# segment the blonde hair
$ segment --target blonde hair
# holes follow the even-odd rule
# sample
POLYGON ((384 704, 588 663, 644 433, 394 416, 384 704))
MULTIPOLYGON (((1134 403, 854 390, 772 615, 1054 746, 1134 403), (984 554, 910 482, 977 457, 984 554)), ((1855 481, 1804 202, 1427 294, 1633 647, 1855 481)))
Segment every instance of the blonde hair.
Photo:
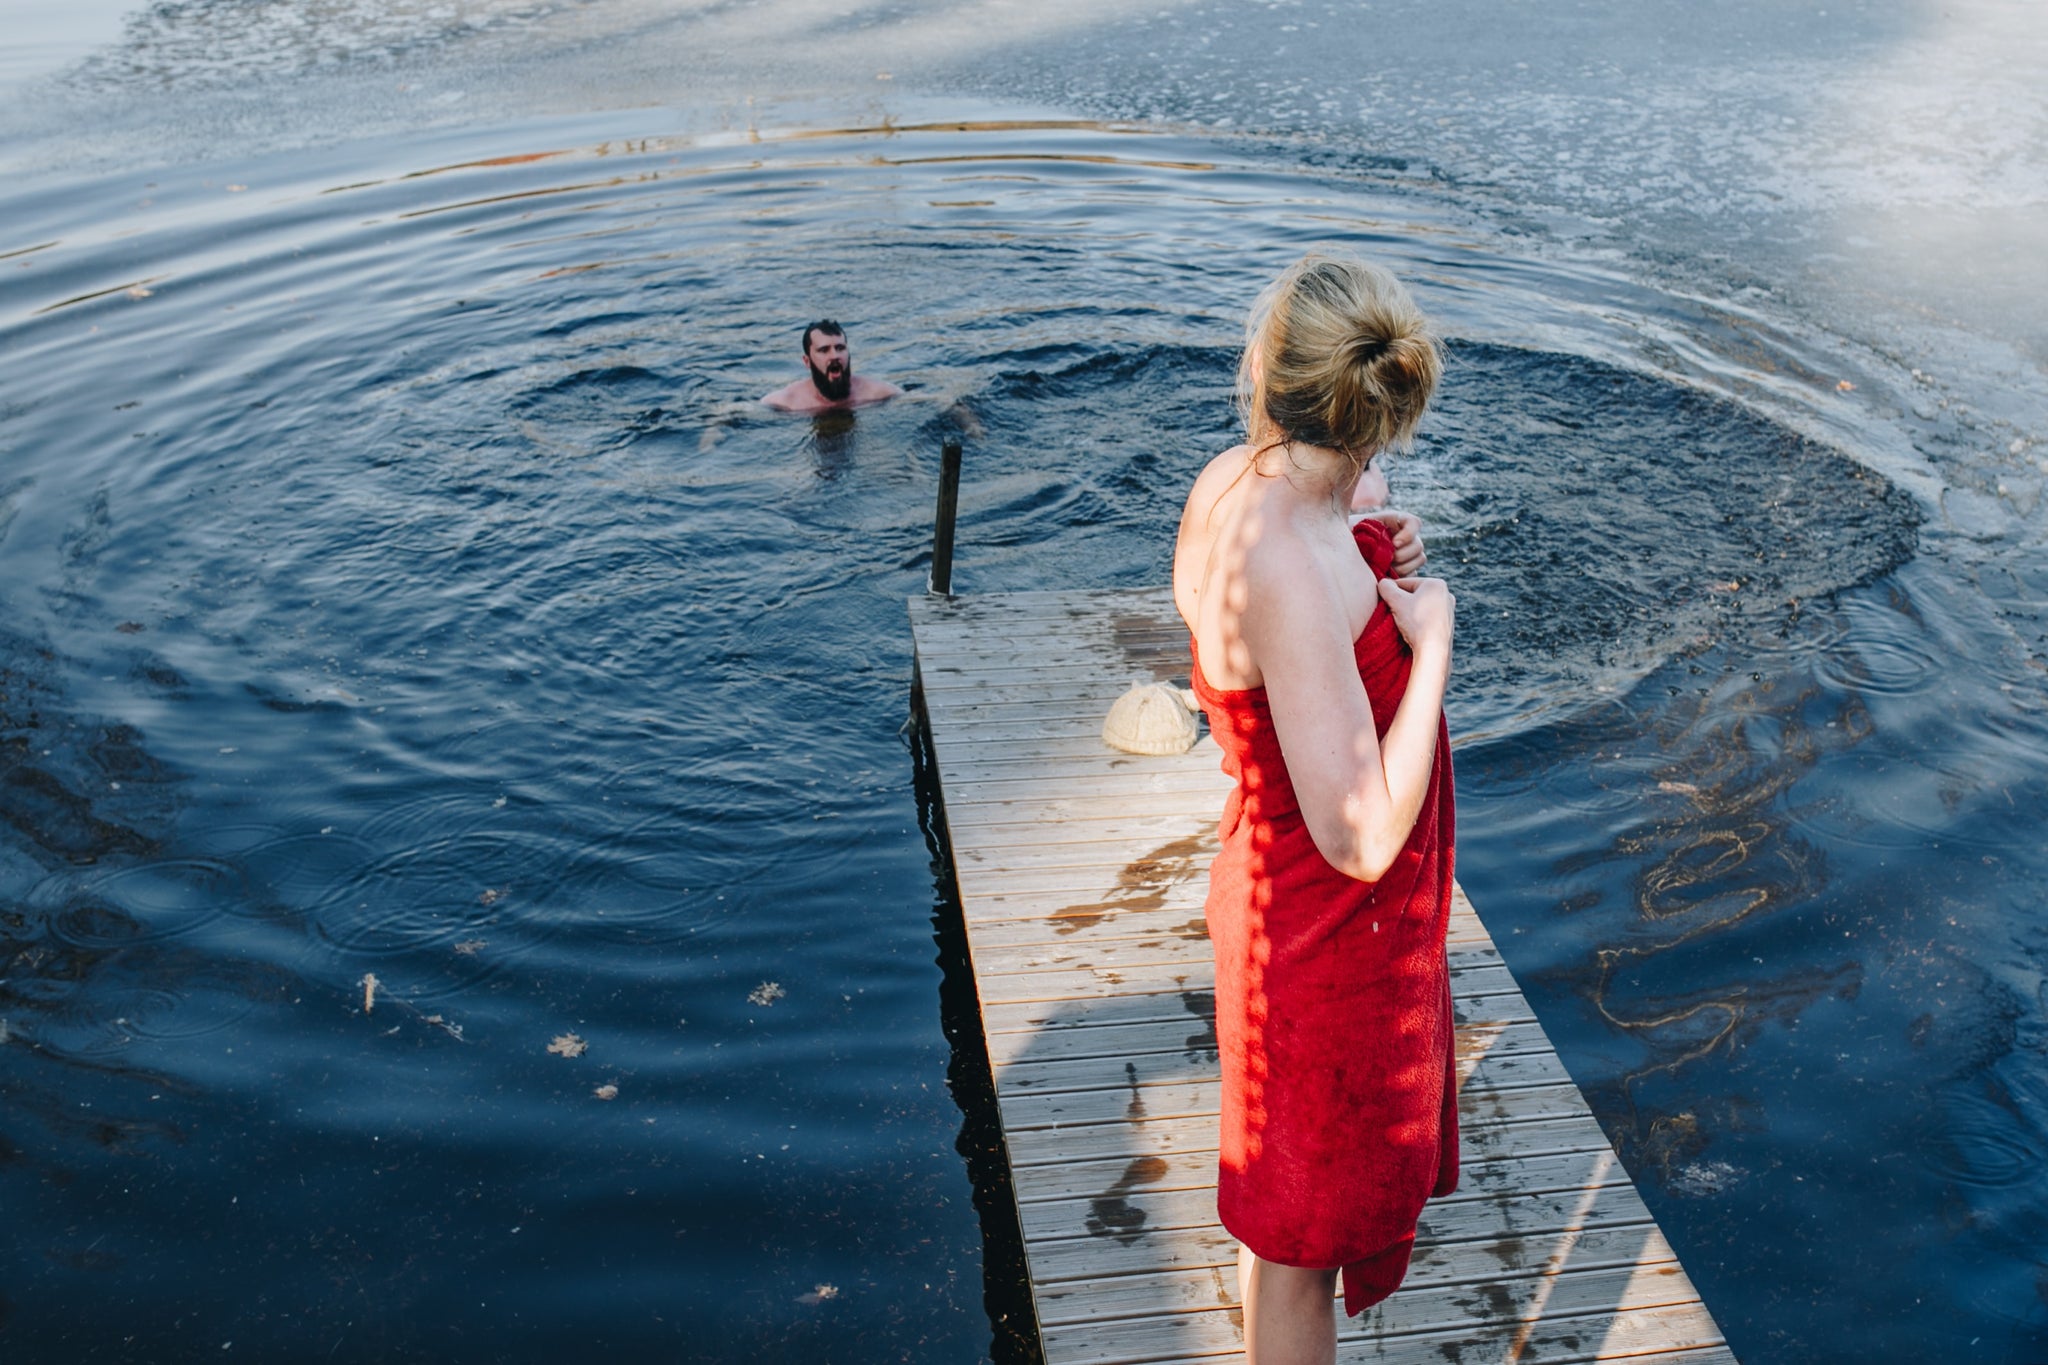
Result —
POLYGON ((1349 474, 1362 471, 1375 453, 1408 443, 1432 396, 1443 366, 1439 342, 1405 288, 1387 271, 1348 254, 1311 250, 1262 293, 1251 314, 1239 374, 1239 399, 1251 445, 1259 451, 1292 441, 1333 449, 1343 457, 1349 474))

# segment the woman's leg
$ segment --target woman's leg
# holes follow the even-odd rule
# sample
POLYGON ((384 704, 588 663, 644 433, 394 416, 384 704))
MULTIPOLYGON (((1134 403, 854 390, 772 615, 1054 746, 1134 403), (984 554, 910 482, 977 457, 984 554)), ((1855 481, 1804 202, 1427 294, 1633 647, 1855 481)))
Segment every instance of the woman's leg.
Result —
POLYGON ((1334 1365, 1336 1338, 1334 1299, 1338 1269, 1305 1269, 1267 1262, 1240 1246, 1239 1272, 1248 1365, 1334 1365))

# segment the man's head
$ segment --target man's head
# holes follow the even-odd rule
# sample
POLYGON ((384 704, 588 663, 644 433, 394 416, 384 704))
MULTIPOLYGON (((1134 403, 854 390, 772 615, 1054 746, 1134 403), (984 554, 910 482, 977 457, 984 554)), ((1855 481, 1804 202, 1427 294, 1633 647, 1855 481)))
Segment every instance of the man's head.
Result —
POLYGON ((844 330, 838 321, 823 319, 806 326, 803 335, 804 358, 817 391, 830 402, 846 401, 851 392, 851 363, 844 330))

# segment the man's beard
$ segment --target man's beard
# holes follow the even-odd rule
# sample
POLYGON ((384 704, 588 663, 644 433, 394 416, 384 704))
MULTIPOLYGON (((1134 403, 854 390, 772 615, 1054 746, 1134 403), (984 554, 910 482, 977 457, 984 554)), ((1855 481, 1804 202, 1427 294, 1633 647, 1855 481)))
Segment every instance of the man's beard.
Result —
POLYGON ((809 368, 814 385, 820 394, 829 401, 844 401, 850 396, 851 380, 850 364, 840 369, 836 377, 829 375, 812 364, 809 368))

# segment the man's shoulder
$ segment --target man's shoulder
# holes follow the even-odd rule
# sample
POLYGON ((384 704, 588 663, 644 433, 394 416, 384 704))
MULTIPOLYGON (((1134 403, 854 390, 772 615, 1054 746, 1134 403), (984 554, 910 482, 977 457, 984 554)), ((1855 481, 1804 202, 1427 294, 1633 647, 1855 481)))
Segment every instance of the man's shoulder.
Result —
POLYGON ((874 401, 899 396, 903 391, 900 387, 887 381, 859 375, 854 375, 854 398, 858 401, 874 401))
POLYGON ((802 389, 809 381, 797 381, 763 395, 759 401, 766 406, 783 411, 799 411, 807 407, 802 389))

